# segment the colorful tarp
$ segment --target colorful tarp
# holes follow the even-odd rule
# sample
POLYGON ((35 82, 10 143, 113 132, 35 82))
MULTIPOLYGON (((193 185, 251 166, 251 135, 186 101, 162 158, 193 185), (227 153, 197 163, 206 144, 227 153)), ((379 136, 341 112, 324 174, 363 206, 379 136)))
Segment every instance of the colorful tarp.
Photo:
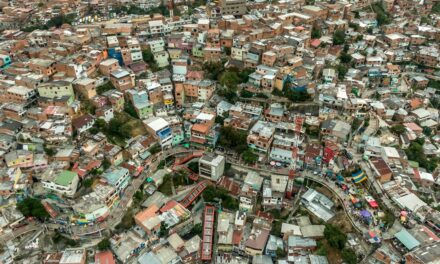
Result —
POLYGON ((366 196, 365 198, 368 203, 370 206, 370 207, 374 208, 378 208, 378 203, 370 196, 366 196))
POLYGON ((355 183, 360 183, 366 180, 367 179, 367 175, 361 170, 359 170, 359 171, 352 174, 352 178, 355 183))

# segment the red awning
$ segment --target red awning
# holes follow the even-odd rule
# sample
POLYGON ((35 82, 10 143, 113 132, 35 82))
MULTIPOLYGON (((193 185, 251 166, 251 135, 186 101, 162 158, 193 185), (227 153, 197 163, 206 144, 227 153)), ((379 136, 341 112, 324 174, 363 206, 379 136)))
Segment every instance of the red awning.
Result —
POLYGON ((377 202, 374 200, 372 200, 368 202, 371 207, 373 208, 377 208, 378 206, 377 202))

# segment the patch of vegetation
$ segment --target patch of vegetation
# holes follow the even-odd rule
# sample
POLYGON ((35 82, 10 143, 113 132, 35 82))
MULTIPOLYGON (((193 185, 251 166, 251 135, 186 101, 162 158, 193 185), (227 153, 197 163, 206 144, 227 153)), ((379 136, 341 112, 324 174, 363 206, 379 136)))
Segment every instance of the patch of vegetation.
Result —
POLYGON ((377 21, 379 26, 389 24, 391 21, 390 15, 384 10, 381 2, 377 2, 379 3, 374 3, 371 5, 373 9, 377 16, 377 21))
POLYGON ((335 226, 330 224, 326 224, 325 227, 324 232, 324 236, 328 242, 331 247, 341 250, 344 249, 345 245, 347 241, 347 237, 345 233, 342 230, 335 226))
POLYGON ((132 117, 135 118, 139 118, 138 114, 137 113, 135 108, 131 102, 132 101, 126 100, 124 103, 124 111, 132 117))
POLYGON ((148 151, 153 155, 160 152, 161 150, 161 146, 158 144, 156 144, 152 146, 148 151))
POLYGON ((432 79, 430 79, 428 83, 428 87, 437 88, 435 89, 440 89, 440 81, 432 79))
POLYGON ((165 162, 166 164, 165 160, 161 160, 157 167, 157 170, 162 169, 166 168, 165 167, 165 162))
POLYGON ((192 161, 194 162, 191 162, 187 165, 189 169, 190 169, 194 172, 198 173, 199 169, 199 163, 196 161, 192 161))
POLYGON ((189 174, 186 170, 184 170, 182 169, 177 171, 172 174, 173 180, 173 182, 175 186, 179 186, 190 185, 194 183, 195 182, 188 178, 189 174))
POLYGON ((254 97, 260 98, 267 99, 270 97, 268 96, 264 93, 258 93, 254 95, 256 96, 254 97))
POLYGON ((81 103, 81 108, 84 113, 88 113, 92 115, 95 115, 96 111, 96 106, 89 100, 82 100, 81 103))
POLYGON ((219 89, 217 93, 219 96, 224 97, 224 99, 228 102, 233 104, 238 100, 237 91, 233 89, 229 88, 225 88, 227 89, 219 89))
POLYGON ((201 237, 203 232, 203 227, 201 223, 197 223, 199 224, 195 224, 190 231, 191 237, 197 235, 201 237))
POLYGON ((138 192, 137 190, 133 196, 133 200, 135 205, 139 205, 140 204, 144 201, 145 197, 145 195, 143 191, 142 190, 138 190, 138 192))
POLYGON ((392 126, 390 129, 391 132, 397 135, 401 135, 406 132, 406 130, 405 126, 401 124, 397 124, 397 125, 392 126))
POLYGON ((344 30, 336 30, 333 35, 333 44, 336 45, 341 45, 345 43, 345 39, 346 35, 344 30))
POLYGON ((53 27, 59 28, 64 24, 70 24, 70 25, 75 21, 77 17, 75 13, 71 13, 69 14, 62 14, 52 17, 48 22, 44 24, 36 22, 35 24, 21 29, 22 31, 27 32, 31 32, 35 30, 46 30, 53 27))
POLYGON ((440 2, 435 2, 435 3, 432 7, 431 12, 436 14, 440 14, 440 2))
POLYGON ((218 143, 219 145, 228 149, 231 149, 239 153, 240 153, 244 152, 247 148, 247 133, 242 131, 237 130, 231 127, 222 127, 220 131, 220 137, 218 143))
POLYGON ((341 64, 339 64, 336 69, 338 73, 338 78, 339 80, 343 80, 345 76, 348 71, 348 69, 345 65, 341 64))
POLYGON ((144 133, 142 124, 140 120, 135 119, 129 115, 125 113, 115 113, 114 118, 107 123, 102 119, 97 119, 94 124, 94 125, 89 131, 93 134, 100 132, 104 133, 111 142, 123 146, 125 145, 125 140, 140 134, 144 133))
POLYGON ((274 220, 272 224, 271 234, 278 237, 281 237, 282 233, 281 235, 282 221, 276 220, 274 220))
POLYGON ((225 118, 219 115, 217 115, 215 119, 215 123, 222 125, 223 125, 224 121, 225 118))
POLYGON ((108 169, 109 167, 110 169, 111 163, 108 159, 105 158, 102 163, 102 165, 101 165, 104 171, 108 169))
POLYGON ((244 90, 244 89, 240 91, 240 97, 245 98, 251 98, 255 96, 255 94, 247 90, 244 90))
POLYGON ((219 83, 223 86, 225 86, 229 88, 236 89, 239 84, 248 82, 249 76, 254 70, 249 68, 247 68, 242 70, 235 68, 227 68, 219 77, 219 83))
POLYGON ((216 202, 216 198, 222 200, 222 207, 227 209, 234 210, 238 210, 239 205, 237 199, 229 195, 229 191, 221 187, 217 187, 210 185, 206 187, 206 188, 202 194, 203 199, 207 202, 216 202))
POLYGON ((291 87, 291 84, 287 83, 284 86, 282 91, 281 91, 277 89, 273 89, 272 94, 276 96, 286 97, 287 98, 292 102, 294 103, 299 102, 303 102, 311 100, 311 96, 308 94, 306 90, 298 90, 291 87))
POLYGON ((424 168, 429 172, 431 172, 435 170, 439 162, 439 158, 435 157, 428 158, 425 154, 423 149, 424 139, 418 139, 416 140, 411 142, 410 146, 405 150, 405 152, 409 160, 415 161, 419 163, 420 166, 424 168))
POLYGON ((349 25, 349 27, 355 29, 353 30, 358 31, 359 27, 359 25, 355 23, 350 22, 349 25))
POLYGON ((317 250, 315 252, 316 255, 325 256, 328 254, 328 250, 327 245, 322 242, 323 241, 318 241, 317 244, 317 250))
POLYGON ((341 62, 342 63, 347 64, 351 62, 352 60, 352 56, 344 51, 345 52, 342 52, 339 58, 341 62))
POLYGON ((44 151, 46 154, 47 155, 50 157, 54 156, 56 153, 56 151, 52 148, 45 146, 44 147, 44 151))
POLYGON ((357 260, 357 256, 355 252, 351 249, 345 248, 347 249, 343 249, 341 255, 342 255, 342 259, 345 263, 350 264, 354 264, 358 263, 357 260))
POLYGON ((218 81, 221 74, 225 71, 224 64, 226 62, 221 61, 219 62, 208 62, 203 65, 204 73, 205 71, 205 76, 209 79, 218 81))
POLYGON ((144 62, 148 64, 149 67, 152 72, 155 72, 159 70, 159 68, 154 58, 153 52, 152 54, 150 47, 149 49, 142 50, 142 55, 144 62))
POLYGON ((172 188, 173 182, 170 174, 166 174, 163 180, 163 183, 159 186, 158 190, 162 193, 168 196, 169 196, 173 195, 172 188))
POLYGON ((94 180, 93 178, 87 178, 89 179, 85 179, 83 182, 83 186, 86 188, 90 188, 93 184, 94 180))
POLYGON ((128 6, 124 5, 121 5, 113 8, 111 12, 113 13, 120 14, 144 15, 148 15, 152 16, 154 14, 161 14, 164 16, 169 16, 169 11, 167 7, 165 5, 161 4, 160 6, 151 8, 149 9, 145 9, 133 4, 132 4, 128 6))
POLYGON ((360 126, 362 124, 362 120, 358 118, 355 118, 352 123, 352 131, 356 131, 360 126))
POLYGON ((321 30, 319 27, 314 26, 312 29, 311 34, 311 38, 313 39, 317 39, 321 38, 322 35, 321 30))
POLYGON ((78 242, 72 239, 68 238, 64 236, 60 233, 57 231, 56 231, 52 238, 52 242, 55 244, 63 244, 72 247, 78 246, 78 242))
POLYGON ((159 234, 158 233, 159 237, 167 237, 169 233, 169 228, 165 222, 163 222, 160 227, 159 234))
POLYGON ((135 225, 134 217, 134 213, 132 208, 129 208, 122 218, 120 223, 115 227, 116 230, 122 232, 120 231, 125 231, 130 229, 131 228, 135 225))
POLYGON ((24 216, 29 217, 35 217, 39 219, 39 220, 43 220, 49 217, 49 215, 47 212, 39 199, 29 197, 18 203, 17 204, 17 208, 24 216))
POLYGON ((276 253, 277 258, 283 258, 287 256, 287 255, 286 251, 282 248, 277 248, 276 253))
POLYGON ((101 85, 96 88, 97 94, 101 95, 106 92, 110 90, 112 90, 116 89, 112 83, 113 82, 109 81, 101 85))
POLYGON ((104 238, 104 239, 100 241, 97 245, 98 250, 103 251, 110 249, 111 245, 110 240, 108 238, 104 238))
POLYGON ((244 153, 243 151, 242 157, 243 161, 247 164, 256 164, 254 163, 258 161, 258 159, 259 156, 257 154, 256 155, 252 149, 248 148, 244 153))

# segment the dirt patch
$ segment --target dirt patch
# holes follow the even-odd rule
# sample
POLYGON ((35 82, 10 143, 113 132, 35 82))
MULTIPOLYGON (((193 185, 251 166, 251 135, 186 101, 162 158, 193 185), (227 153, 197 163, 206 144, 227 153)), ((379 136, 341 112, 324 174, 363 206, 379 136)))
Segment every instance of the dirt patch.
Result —
POLYGON ((315 254, 322 255, 326 256, 328 260, 328 263, 337 264, 342 262, 341 252, 337 249, 331 247, 326 239, 323 239, 318 242, 318 248, 315 254))
POLYGON ((128 124, 131 128, 131 136, 134 137, 138 136, 139 135, 143 135, 147 134, 146 128, 144 126, 141 120, 133 119, 129 121, 128 124))
POLYGON ((351 223, 346 215, 344 211, 340 211, 336 213, 335 217, 330 220, 329 223, 338 227, 345 233, 350 233, 354 231, 351 223))
POLYGON ((334 201, 340 201, 336 199, 335 200, 333 193, 329 190, 327 189, 329 188, 324 187, 320 186, 322 187, 318 187, 314 188, 317 189, 315 190, 323 194, 334 201))

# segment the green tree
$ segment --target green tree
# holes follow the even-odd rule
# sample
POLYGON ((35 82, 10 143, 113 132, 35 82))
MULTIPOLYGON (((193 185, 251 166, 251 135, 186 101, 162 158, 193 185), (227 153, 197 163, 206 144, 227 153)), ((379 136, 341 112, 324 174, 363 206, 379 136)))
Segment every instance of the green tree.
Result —
POLYGON ((24 216, 29 217, 35 217, 41 220, 45 220, 44 219, 49 217, 48 213, 45 209, 40 200, 33 198, 30 197, 26 198, 17 204, 17 208, 24 216))
POLYGON ((284 92, 285 97, 287 97, 290 101, 295 102, 300 102, 309 101, 311 98, 307 91, 303 90, 299 90, 287 88, 284 92))
POLYGON ((159 234, 158 233, 159 237, 167 237, 169 232, 169 228, 166 223, 163 222, 160 227, 159 234))
POLYGON ((428 136, 428 137, 432 135, 432 129, 429 127, 423 127, 423 131, 424 135, 428 136))
POLYGON ((356 131, 362 123, 362 120, 358 118, 355 118, 352 123, 352 131, 356 131))
POLYGON ((325 256, 328 254, 328 250, 326 245, 321 241, 318 241, 317 244, 317 249, 315 253, 316 255, 325 256))
POLYGON ((419 23, 424 24, 428 24, 429 26, 430 22, 430 19, 428 17, 424 16, 425 17, 421 17, 421 22, 419 23))
POLYGON ((352 58, 353 57, 349 54, 345 52, 342 52, 340 56, 340 58, 339 58, 342 63, 347 64, 351 62, 352 58))
POLYGON ((359 28, 359 25, 355 23, 350 22, 349 25, 349 27, 354 29, 356 32, 359 28))
POLYGON ((277 258, 283 258, 287 256, 287 255, 286 251, 282 248, 277 248, 276 250, 276 254, 277 258))
POLYGON ((317 39, 321 38, 322 32, 321 34, 321 29, 318 27, 314 26, 312 29, 311 36, 312 39, 317 39))
POLYGON ((377 16, 377 21, 379 26, 389 24, 391 21, 389 14, 384 10, 381 3, 375 3, 371 5, 373 9, 377 16))
POLYGON ((356 254, 352 249, 346 248, 347 249, 343 249, 341 255, 342 255, 342 259, 345 263, 350 264, 354 264, 358 263, 357 259, 357 255, 356 254))
POLYGON ((190 234, 194 236, 195 235, 202 236, 203 231, 203 227, 201 223, 196 223, 198 224, 195 224, 192 228, 190 232, 190 234))
POLYGON ((401 124, 397 124, 397 125, 392 126, 390 129, 391 132, 398 135, 401 135, 406 132, 406 130, 405 126, 401 124))
POLYGON ((428 83, 428 87, 437 88, 435 89, 440 89, 440 81, 432 79, 430 79, 428 83))
POLYGON ((132 101, 126 100, 124 103, 124 111, 134 118, 139 118, 135 108, 131 102, 132 101))
POLYGON ((219 81, 220 84, 229 88, 236 89, 237 85, 240 84, 240 77, 239 77, 237 72, 233 71, 226 71, 220 76, 219 81))
POLYGON ((199 169, 199 164, 196 160, 195 162, 191 162, 188 164, 188 168, 192 170, 194 172, 198 173, 199 169))
POLYGON ((104 238, 104 239, 100 241, 97 245, 98 250, 103 251, 110 249, 111 245, 110 240, 108 238, 104 238))
POLYGON ((440 14, 440 2, 435 2, 432 7, 431 12, 436 14, 440 14))
POLYGON ((97 87, 96 90, 99 95, 101 95, 107 91, 111 90, 115 90, 116 89, 113 84, 109 81, 97 87))
POLYGON ((242 157, 245 163, 249 164, 253 164, 257 161, 259 156, 252 151, 252 149, 247 149, 244 153, 243 151, 242 157))
POLYGON ((240 91, 240 96, 243 98, 252 98, 254 95, 255 94, 251 92, 243 89, 243 90, 240 91))
POLYGON ((111 164, 109 160, 105 158, 102 163, 102 166, 104 171, 108 169, 109 167, 110 169, 111 164))
POLYGON ((225 118, 219 115, 217 115, 215 119, 215 123, 222 125, 223 125, 224 121, 225 118))
POLYGON ((230 56, 231 54, 231 48, 229 47, 224 47, 224 51, 227 56, 230 56))
POLYGON ((341 250, 344 249, 345 245, 347 241, 347 238, 346 234, 342 232, 339 228, 330 224, 326 224, 325 227, 324 232, 324 236, 328 242, 331 247, 341 250))
POLYGON ((218 91, 218 95, 224 97, 224 99, 230 103, 234 104, 237 100, 238 98, 237 93, 235 89, 228 88, 226 89, 219 89, 218 91))
POLYGON ((343 30, 336 30, 333 35, 333 44, 336 45, 341 45, 345 43, 345 36, 346 38, 345 31, 343 30))
POLYGON ((121 231, 129 230, 131 228, 135 225, 133 209, 130 206, 127 211, 122 218, 120 223, 115 227, 116 230, 121 231))
POLYGON ((205 202, 215 202, 219 201, 216 199, 221 199, 222 203, 222 207, 232 210, 238 210, 239 205, 237 199, 236 199, 229 195, 229 191, 221 187, 217 187, 210 185, 203 191, 202 196, 205 202))
POLYGON ((207 62, 206 64, 205 62, 203 69, 204 67, 206 77, 209 79, 215 80, 219 80, 219 78, 224 71, 224 63, 222 62, 207 62))
POLYGON ((90 188, 93 184, 93 179, 89 178, 87 180, 86 178, 83 182, 83 186, 86 188, 90 188))
POLYGON ((338 78, 339 80, 343 80, 345 76, 348 71, 347 67, 342 64, 341 64, 337 66, 338 78))
POLYGON ((154 63, 155 61, 154 56, 150 48, 143 50, 142 51, 142 57, 145 63, 150 64, 150 63, 154 63))
POLYGON ((258 93, 254 95, 256 96, 255 97, 266 99, 267 99, 270 97, 268 96, 264 93, 258 93))
POLYGON ((156 144, 152 146, 149 150, 149 152, 153 155, 161 151, 161 147, 160 144, 156 144))
POLYGON ((220 146, 222 146, 228 149, 231 149, 239 153, 244 152, 247 148, 247 133, 242 131, 237 130, 231 127, 225 127, 223 126, 220 130, 220 137, 218 142, 220 146))
POLYGON ((52 148, 45 146, 44 145, 44 150, 47 156, 48 155, 50 157, 54 156, 56 153, 56 151, 52 148))

